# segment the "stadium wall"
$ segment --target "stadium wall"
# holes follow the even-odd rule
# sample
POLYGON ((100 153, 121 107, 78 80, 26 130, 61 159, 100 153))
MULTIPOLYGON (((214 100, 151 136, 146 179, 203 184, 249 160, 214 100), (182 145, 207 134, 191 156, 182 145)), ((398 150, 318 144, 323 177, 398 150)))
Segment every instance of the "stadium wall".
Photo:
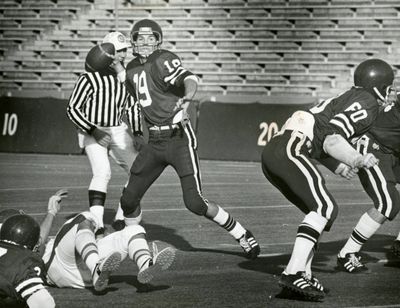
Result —
MULTIPOLYGON (((269 97, 261 101, 245 102, 220 99, 206 100, 189 109, 193 125, 197 132, 199 148, 200 159, 250 161, 259 161, 262 148, 281 127, 287 118, 293 111, 306 108, 316 102, 315 98, 281 97, 277 98, 269 97)), ((66 117, 67 100, 48 98, 22 98, 0 97, 0 152, 40 153, 65 154, 78 154, 82 153, 77 141, 76 129, 70 120, 66 117)))

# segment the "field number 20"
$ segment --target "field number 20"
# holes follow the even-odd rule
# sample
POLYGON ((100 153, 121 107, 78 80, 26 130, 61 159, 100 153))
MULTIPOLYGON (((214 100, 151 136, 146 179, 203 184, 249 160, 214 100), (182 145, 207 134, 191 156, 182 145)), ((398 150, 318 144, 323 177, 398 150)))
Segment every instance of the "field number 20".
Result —
POLYGON ((277 123, 273 122, 269 124, 265 122, 261 122, 259 126, 259 127, 261 131, 260 136, 259 134, 257 145, 260 146, 265 146, 271 139, 274 135, 274 134, 278 132, 279 130, 277 123))
POLYGON ((12 136, 16 133, 17 128, 18 124, 18 118, 16 114, 15 113, 9 114, 10 113, 5 113, 4 116, 3 128, 2 133, 3 136, 7 135, 12 136))

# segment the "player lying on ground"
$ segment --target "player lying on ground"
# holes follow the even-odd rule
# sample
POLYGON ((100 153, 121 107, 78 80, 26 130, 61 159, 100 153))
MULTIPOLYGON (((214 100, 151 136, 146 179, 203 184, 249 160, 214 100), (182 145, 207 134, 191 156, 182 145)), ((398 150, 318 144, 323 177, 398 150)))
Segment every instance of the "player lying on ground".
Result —
MULTIPOLYGON (((93 287, 97 291, 103 291, 107 286, 109 277, 112 271, 116 270, 122 261, 128 257, 136 263, 139 269, 138 282, 147 283, 162 271, 168 269, 173 262, 175 255, 175 249, 167 247, 158 251, 159 247, 153 242, 151 251, 145 237, 145 230, 140 226, 128 227, 121 231, 112 233, 96 241, 94 232, 99 226, 95 216, 88 212, 81 213, 67 221, 60 229, 55 238, 45 243, 51 227, 52 219, 47 217, 50 215, 54 217, 60 208, 59 202, 66 196, 65 190, 61 190, 49 200, 48 213, 44 221, 46 222, 36 229, 29 224, 20 230, 16 229, 20 234, 34 234, 37 229, 37 240, 29 238, 30 242, 37 243, 31 245, 36 262, 40 264, 41 284, 46 283, 53 286, 78 288, 93 287), (41 245, 45 251, 42 259, 46 262, 44 266, 37 249, 41 245), (42 240, 39 240, 39 233, 42 234, 42 240)), ((9 292, 10 287, 0 284, 0 297, 7 297, 19 300, 28 299, 9 292)), ((0 217, 5 219, 19 215, 30 217, 15 210, 5 210, 0 213, 0 217)), ((17 264, 11 266, 7 263, 10 273, 17 273, 21 267, 17 264)), ((17 249, 22 245, 26 246, 24 241, 13 240, 17 249)), ((0 267, 3 259, 0 256, 0 267)))

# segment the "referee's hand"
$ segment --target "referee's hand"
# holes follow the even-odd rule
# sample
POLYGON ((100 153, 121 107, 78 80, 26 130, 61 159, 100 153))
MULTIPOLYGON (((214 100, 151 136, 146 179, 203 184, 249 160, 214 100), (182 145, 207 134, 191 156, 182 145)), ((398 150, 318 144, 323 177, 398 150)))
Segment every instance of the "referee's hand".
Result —
POLYGON ((102 146, 107 148, 109 144, 111 141, 111 137, 109 134, 102 130, 98 128, 95 128, 92 133, 93 138, 94 137, 98 144, 99 144, 102 146))

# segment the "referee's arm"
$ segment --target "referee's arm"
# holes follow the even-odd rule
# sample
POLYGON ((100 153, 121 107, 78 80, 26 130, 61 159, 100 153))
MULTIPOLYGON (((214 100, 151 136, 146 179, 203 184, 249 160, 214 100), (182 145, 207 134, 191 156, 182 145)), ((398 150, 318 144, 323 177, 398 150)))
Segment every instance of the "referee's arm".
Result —
POLYGON ((86 74, 80 76, 75 86, 69 101, 67 109, 67 114, 70 120, 80 129, 88 133, 92 133, 96 126, 91 123, 86 117, 82 111, 87 101, 90 90, 90 84, 87 79, 86 74))
POLYGON ((133 133, 136 136, 140 135, 141 136, 143 135, 142 122, 141 112, 140 105, 131 95, 128 95, 127 100, 128 98, 128 102, 127 117, 133 133))

